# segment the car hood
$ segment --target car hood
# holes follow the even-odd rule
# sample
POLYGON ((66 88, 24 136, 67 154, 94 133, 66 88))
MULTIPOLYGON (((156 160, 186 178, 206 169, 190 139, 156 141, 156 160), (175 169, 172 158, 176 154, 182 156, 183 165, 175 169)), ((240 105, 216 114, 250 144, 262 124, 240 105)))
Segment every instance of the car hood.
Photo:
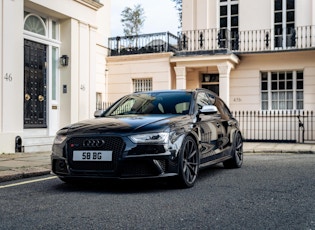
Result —
POLYGON ((103 133, 120 133, 141 132, 145 132, 153 130, 157 131, 161 131, 166 129, 169 127, 173 127, 178 126, 183 124, 183 122, 187 124, 188 115, 177 115, 169 114, 167 115, 133 115, 127 116, 105 117, 91 119, 72 124, 66 127, 59 131, 59 134, 65 132, 68 134, 103 133))

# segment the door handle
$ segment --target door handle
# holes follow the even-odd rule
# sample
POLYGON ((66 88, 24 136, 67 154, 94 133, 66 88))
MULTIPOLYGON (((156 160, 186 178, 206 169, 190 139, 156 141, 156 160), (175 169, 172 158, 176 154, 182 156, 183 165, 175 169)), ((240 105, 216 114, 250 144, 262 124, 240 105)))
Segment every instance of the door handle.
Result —
POLYGON ((40 95, 39 94, 38 99, 40 102, 44 100, 44 96, 40 95))
POLYGON ((29 94, 25 94, 25 100, 27 101, 31 99, 29 98, 31 98, 29 94))

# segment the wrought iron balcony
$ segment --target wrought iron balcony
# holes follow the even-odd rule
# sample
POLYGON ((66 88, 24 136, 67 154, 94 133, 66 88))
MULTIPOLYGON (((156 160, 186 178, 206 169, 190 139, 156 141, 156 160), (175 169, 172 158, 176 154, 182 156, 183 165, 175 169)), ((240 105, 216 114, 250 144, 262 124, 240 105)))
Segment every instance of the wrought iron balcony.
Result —
POLYGON ((201 54, 208 54, 224 52, 242 53, 265 52, 275 52, 287 50, 294 50, 315 49, 315 26, 304 26, 289 29, 279 30, 268 29, 264 30, 256 30, 232 32, 225 29, 210 29, 200 30, 182 31, 178 37, 170 33, 162 33, 148 34, 135 36, 110 38, 109 40, 110 56, 149 53, 173 52, 178 56, 182 55, 201 54))
POLYGON ((110 56, 125 55, 152 53, 171 52, 175 52, 178 50, 178 46, 179 38, 176 36, 168 32, 160 33, 145 34, 134 36, 115 37, 109 38, 109 42, 110 56))
POLYGON ((211 51, 212 52, 228 51, 236 53, 261 52, 288 50, 315 49, 315 26, 306 26, 302 27, 298 27, 287 30, 286 34, 279 30, 276 31, 271 29, 263 30, 240 31, 236 33, 224 29, 209 29, 203 30, 183 31, 180 37, 181 50, 176 55, 185 54, 191 52, 199 53, 211 51))

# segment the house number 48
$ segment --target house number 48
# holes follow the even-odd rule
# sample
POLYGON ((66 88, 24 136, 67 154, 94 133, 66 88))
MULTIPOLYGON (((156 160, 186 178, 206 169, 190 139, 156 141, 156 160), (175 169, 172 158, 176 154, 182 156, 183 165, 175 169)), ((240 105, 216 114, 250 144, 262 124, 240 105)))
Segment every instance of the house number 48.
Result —
POLYGON ((11 82, 13 79, 11 74, 6 73, 4 77, 5 80, 11 82))

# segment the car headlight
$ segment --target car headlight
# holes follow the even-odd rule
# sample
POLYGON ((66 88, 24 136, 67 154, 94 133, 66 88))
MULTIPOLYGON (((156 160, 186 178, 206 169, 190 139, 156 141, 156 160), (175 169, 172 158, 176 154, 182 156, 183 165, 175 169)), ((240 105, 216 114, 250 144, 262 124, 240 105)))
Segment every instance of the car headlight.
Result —
POLYGON ((153 133, 141 134, 129 136, 130 140, 134 143, 167 143, 169 138, 169 133, 165 133, 162 132, 158 133, 153 133))
POLYGON ((54 140, 54 144, 62 144, 62 143, 66 138, 68 136, 62 135, 57 135, 54 140))

